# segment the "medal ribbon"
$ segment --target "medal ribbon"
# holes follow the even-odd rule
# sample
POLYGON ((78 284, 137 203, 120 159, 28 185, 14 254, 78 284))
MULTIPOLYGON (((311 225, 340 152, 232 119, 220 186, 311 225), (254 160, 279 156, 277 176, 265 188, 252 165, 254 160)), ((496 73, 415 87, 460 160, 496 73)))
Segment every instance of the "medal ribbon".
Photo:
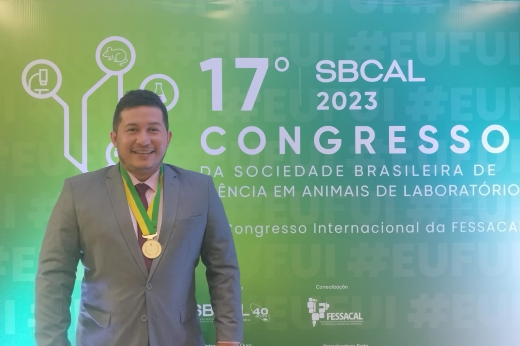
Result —
POLYGON ((128 173, 120 163, 120 170, 122 177, 128 203, 141 229, 143 236, 152 235, 156 234, 157 228, 158 213, 159 209, 161 187, 163 180, 163 164, 160 168, 160 175, 158 181, 156 193, 155 197, 149 205, 147 210, 145 210, 144 206, 134 185, 128 173))

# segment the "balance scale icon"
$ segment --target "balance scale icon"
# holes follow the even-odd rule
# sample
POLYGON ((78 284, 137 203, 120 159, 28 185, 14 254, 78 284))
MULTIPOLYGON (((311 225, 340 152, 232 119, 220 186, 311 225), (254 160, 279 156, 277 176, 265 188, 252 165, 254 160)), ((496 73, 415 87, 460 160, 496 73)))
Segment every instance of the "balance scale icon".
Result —
MULTIPOLYGON (((123 75, 129 71, 134 65, 136 58, 136 53, 134 48, 130 41, 122 37, 116 36, 112 36, 101 41, 96 50, 96 60, 98 67, 106 74, 96 83, 82 96, 81 109, 81 160, 75 159, 70 153, 70 116, 69 107, 67 103, 57 95, 62 83, 62 75, 57 65, 51 61, 44 59, 35 60, 29 63, 24 69, 22 75, 22 84, 26 92, 31 96, 38 99, 54 98, 63 108, 64 112, 64 156, 68 160, 83 173, 88 172, 87 165, 87 113, 88 98, 112 76, 116 76, 118 83, 118 100, 124 95, 123 80, 123 75), (102 58, 105 58, 116 63, 121 66, 127 65, 123 69, 115 71, 108 68, 102 63, 102 58), (48 84, 49 68, 53 69, 56 74, 57 78, 56 84, 53 89, 49 91, 48 84), (102 52, 103 47, 112 42, 119 42, 124 44, 129 50, 120 49, 115 49, 108 47, 102 52), (38 65, 38 72, 30 76, 28 76, 30 70, 38 65), (30 86, 37 80, 40 87, 34 89, 30 86)), ((169 104, 165 105, 168 111, 172 109, 177 103, 179 96, 179 90, 177 85, 171 77, 163 74, 154 74, 145 78, 138 89, 143 89, 150 81, 159 79, 163 80, 171 85, 174 91, 172 99, 169 104)), ((162 101, 166 103, 167 99, 162 88, 162 83, 156 82, 154 91, 158 94, 162 101)), ((114 165, 111 155, 113 149, 113 144, 109 142, 105 154, 108 165, 114 165)))

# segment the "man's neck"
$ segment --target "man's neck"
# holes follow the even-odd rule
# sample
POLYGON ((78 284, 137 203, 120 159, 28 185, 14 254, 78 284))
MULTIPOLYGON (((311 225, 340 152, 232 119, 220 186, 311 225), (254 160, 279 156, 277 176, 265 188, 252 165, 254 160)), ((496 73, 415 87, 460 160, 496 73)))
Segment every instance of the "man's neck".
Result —
POLYGON ((146 181, 157 172, 158 172, 161 166, 160 164, 155 170, 145 171, 147 172, 138 171, 136 172, 128 170, 123 164, 123 166, 126 171, 134 177, 141 182, 145 182, 146 181))
POLYGON ((144 175, 140 175, 133 173, 132 173, 136 179, 137 178, 140 182, 144 182, 148 180, 155 172, 152 172, 152 173, 144 175))

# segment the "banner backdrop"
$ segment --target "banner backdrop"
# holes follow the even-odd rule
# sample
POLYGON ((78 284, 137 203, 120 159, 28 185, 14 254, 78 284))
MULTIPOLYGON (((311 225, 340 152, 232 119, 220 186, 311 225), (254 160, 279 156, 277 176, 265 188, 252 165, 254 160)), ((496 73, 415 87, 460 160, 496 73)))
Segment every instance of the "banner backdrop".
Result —
MULTIPOLYGON (((34 281, 38 253, 48 218, 66 177, 117 163, 117 155, 109 140, 113 109, 126 90, 146 88, 159 94, 168 108, 173 140, 164 161, 212 176, 227 211, 241 266, 245 345, 484 346, 517 346, 520 317, 520 186, 520 134, 520 9, 517 1, 361 0, 98 1, 0 1, 1 86, 0 178, 0 345, 34 345, 34 281)), ((206 344, 215 344, 212 312, 202 267, 197 274, 197 301, 206 344)), ((73 300, 70 338, 74 341, 82 268, 80 264, 73 300)))

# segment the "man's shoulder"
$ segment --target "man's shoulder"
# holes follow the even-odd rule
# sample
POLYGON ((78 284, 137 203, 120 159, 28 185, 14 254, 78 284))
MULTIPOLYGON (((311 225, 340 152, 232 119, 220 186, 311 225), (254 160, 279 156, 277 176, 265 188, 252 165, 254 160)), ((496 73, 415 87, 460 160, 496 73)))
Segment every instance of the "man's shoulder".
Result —
POLYGON ((186 169, 170 164, 166 164, 164 165, 173 170, 173 171, 178 178, 185 183, 204 184, 207 186, 208 182, 211 181, 211 177, 205 174, 190 170, 186 169))
MULTIPOLYGON (((103 183, 113 172, 110 171, 113 169, 118 169, 114 166, 108 166, 103 168, 93 171, 80 174, 66 179, 68 181, 75 187, 84 186, 92 186, 96 184, 103 183)), ((197 172, 189 170, 170 164, 165 164, 165 166, 172 170, 177 178, 184 183, 198 185, 207 187, 208 182, 212 180, 210 176, 197 172)))
POLYGON ((93 171, 80 174, 66 179, 66 181, 70 182, 73 186, 84 185, 88 185, 97 182, 103 182, 106 177, 111 169, 115 169, 115 166, 108 166, 103 168, 93 171))
POLYGON ((206 180, 206 181, 210 178, 208 175, 194 171, 182 168, 178 166, 170 164, 165 163, 164 165, 167 166, 174 171, 175 174, 182 178, 195 179, 206 180))

